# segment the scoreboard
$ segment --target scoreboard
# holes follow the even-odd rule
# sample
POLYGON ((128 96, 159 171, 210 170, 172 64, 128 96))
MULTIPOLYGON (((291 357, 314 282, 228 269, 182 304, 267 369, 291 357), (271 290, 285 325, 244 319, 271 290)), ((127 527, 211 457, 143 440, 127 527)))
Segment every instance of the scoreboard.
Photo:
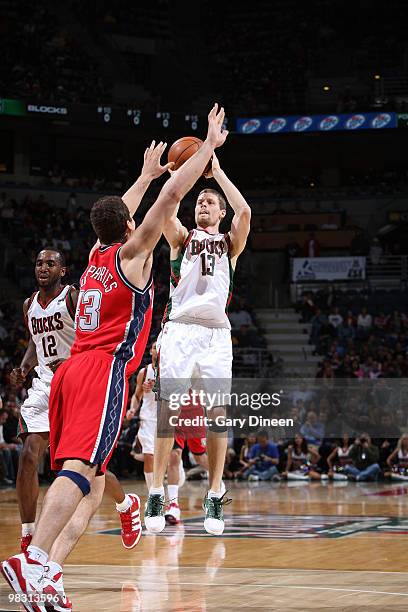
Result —
POLYGON ((192 132, 201 130, 206 131, 207 127, 207 117, 193 113, 180 113, 167 110, 151 111, 135 107, 122 107, 111 105, 61 104, 25 101, 0 98, 0 116, 8 116, 28 118, 59 124, 86 125, 98 125, 116 128, 153 129, 159 127, 164 130, 181 132, 185 131, 192 132))

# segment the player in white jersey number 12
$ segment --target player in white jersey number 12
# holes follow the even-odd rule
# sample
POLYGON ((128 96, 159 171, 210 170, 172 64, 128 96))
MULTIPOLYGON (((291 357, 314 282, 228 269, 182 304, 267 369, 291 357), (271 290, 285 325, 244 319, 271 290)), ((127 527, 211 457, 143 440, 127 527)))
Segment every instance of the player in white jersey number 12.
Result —
POLYGON ((17 386, 23 384, 30 371, 34 368, 38 377, 33 378, 32 385, 28 392, 28 396, 21 408, 18 431, 24 445, 20 458, 17 481, 17 493, 22 525, 21 548, 25 551, 30 542, 34 531, 39 486, 37 469, 41 459, 49 443, 48 403, 53 372, 50 366, 54 362, 67 359, 75 336, 74 319, 78 292, 75 287, 61 284, 66 272, 66 268, 63 254, 53 249, 44 249, 37 256, 35 266, 35 276, 39 290, 24 301, 23 312, 30 338, 27 349, 19 367, 13 369, 10 378, 11 383, 17 386))
MULTIPOLYGON (((250 228, 251 210, 243 196, 221 169, 215 153, 212 159, 212 169, 207 176, 215 179, 234 212, 231 229, 228 233, 219 233, 219 226, 226 214, 226 201, 220 193, 212 189, 204 189, 198 196, 195 209, 196 228, 189 232, 181 223, 176 213, 165 227, 164 234, 170 246, 171 272, 170 297, 165 314, 159 358, 159 393, 160 405, 158 425, 158 435, 155 448, 153 482, 146 507, 145 520, 146 528, 152 532, 161 532, 165 527, 163 481, 173 442, 171 431, 172 416, 176 413, 170 409, 169 401, 186 393, 191 386, 191 379, 200 379, 204 389, 214 389, 219 397, 229 393, 232 373, 232 347, 230 327, 227 312, 232 290, 232 278, 238 257, 245 247, 250 228)), ((222 490, 222 477, 227 445, 227 429, 222 421, 226 413, 226 406, 222 404, 206 408, 210 425, 207 432, 207 447, 209 466, 209 490, 204 499, 203 508, 205 512, 204 528, 210 534, 221 535, 224 528, 223 507, 225 500, 222 490)))

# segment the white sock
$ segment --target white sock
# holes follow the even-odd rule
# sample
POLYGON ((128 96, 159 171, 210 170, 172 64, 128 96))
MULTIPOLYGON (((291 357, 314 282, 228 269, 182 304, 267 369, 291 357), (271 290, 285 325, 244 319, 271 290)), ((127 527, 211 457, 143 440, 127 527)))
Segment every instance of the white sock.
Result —
POLYGON ((119 512, 123 512, 127 511, 130 507, 132 503, 132 499, 130 498, 128 494, 126 494, 124 499, 120 504, 116 503, 116 510, 119 512))
POLYGON ((164 486, 159 487, 155 487, 151 486, 149 490, 149 495, 156 495, 158 494, 164 496, 164 486))
POLYGON ((149 491, 152 486, 153 480, 153 472, 144 472, 146 483, 148 489, 149 491))
POLYGON ((35 560, 39 562, 43 565, 46 565, 48 558, 48 554, 37 546, 29 545, 27 549, 28 554, 30 559, 35 560))
POLYGON ((55 576, 56 574, 61 573, 62 573, 62 566, 60 565, 56 562, 52 561, 48 561, 47 564, 48 570, 48 574, 51 578, 55 576))
POLYGON ((207 496, 210 498, 218 498, 222 497, 222 492, 220 491, 216 492, 216 491, 209 490, 207 496))
POLYGON ((178 485, 167 485, 168 491, 168 495, 169 501, 170 501, 177 504, 178 502, 178 485))
POLYGON ((29 535, 33 535, 35 530, 35 522, 31 522, 33 523, 23 523, 22 526, 22 537, 29 535))

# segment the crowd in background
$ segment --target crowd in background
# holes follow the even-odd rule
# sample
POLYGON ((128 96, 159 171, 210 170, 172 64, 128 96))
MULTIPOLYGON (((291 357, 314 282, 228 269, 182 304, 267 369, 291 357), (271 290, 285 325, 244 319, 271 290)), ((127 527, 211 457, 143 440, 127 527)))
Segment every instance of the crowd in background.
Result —
POLYGON ((0 7, 0 28, 2 39, 2 60, 0 68, 0 85, 3 95, 10 98, 23 97, 53 103, 110 101, 110 88, 101 74, 100 68, 90 57, 86 51, 82 41, 65 27, 59 27, 57 18, 45 3, 34 4, 24 0, 4 1, 0 7))
POLYGON ((319 378, 328 379, 351 377, 355 379, 404 378, 408 376, 408 296, 406 291, 391 291, 361 292, 351 290, 344 292, 331 292, 306 293, 298 306, 304 322, 310 324, 310 344, 314 345, 316 354, 322 355, 322 365, 317 374, 319 378))
MULTIPOLYGON (((178 11, 167 1, 138 3, 137 7, 129 0, 121 0, 114 4, 71 1, 62 9, 43 2, 34 5, 24 0, 3 0, 0 9, 3 54, 0 70, 0 84, 4 95, 54 102, 111 102, 116 81, 131 82, 143 88, 150 101, 174 98, 170 79, 161 78, 157 55, 163 48, 175 58, 183 58, 183 39, 179 32, 184 24, 183 37, 190 33, 199 40, 207 61, 206 89, 212 100, 221 90, 226 106, 234 112, 247 114, 300 113, 309 110, 314 101, 310 93, 310 81, 332 74, 344 78, 334 93, 319 101, 320 109, 342 112, 380 108, 403 108, 404 100, 376 92, 373 79, 376 72, 398 76, 404 75, 406 3, 396 0, 393 10, 384 11, 379 1, 354 5, 352 19, 341 0, 324 0, 306 5, 293 1, 259 2, 255 11, 245 2, 203 2, 197 12, 178 11), (366 23, 368 35, 361 36, 361 22, 366 23)), ((185 104, 191 104, 191 93, 202 91, 202 73, 194 69, 197 58, 184 54, 184 66, 190 66, 184 76, 189 78, 189 91, 184 91, 185 104)))

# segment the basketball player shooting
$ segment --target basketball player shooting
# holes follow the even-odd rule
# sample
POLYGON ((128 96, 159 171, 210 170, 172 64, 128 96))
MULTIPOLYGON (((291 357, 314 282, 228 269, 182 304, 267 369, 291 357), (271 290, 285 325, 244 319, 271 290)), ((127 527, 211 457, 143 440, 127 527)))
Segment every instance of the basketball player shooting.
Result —
MULTIPOLYGON (((81 278, 76 317, 76 338, 71 351, 71 357, 58 368, 52 382, 50 400, 50 445, 51 463, 54 470, 62 469, 46 494, 38 524, 32 542, 25 553, 13 556, 0 564, 3 576, 15 592, 43 594, 43 578, 49 553, 56 539, 75 512, 82 499, 89 494, 96 475, 105 471, 120 432, 128 397, 128 381, 139 365, 145 350, 151 324, 153 295, 152 272, 153 250, 160 238, 167 222, 172 218, 180 201, 203 173, 216 148, 224 143, 228 132, 223 130, 224 110, 215 105, 208 115, 208 134, 203 145, 164 185, 156 201, 146 215, 141 225, 135 229, 133 199, 140 189, 129 190, 124 197, 108 196, 97 201, 91 209, 91 222, 98 239, 90 254, 89 264, 81 278)), ((28 602, 23 604, 29 612, 46 607, 34 607, 28 602)))
MULTIPOLYGON (((221 193, 212 189, 204 189, 198 196, 195 209, 196 228, 190 231, 182 225, 177 216, 177 210, 164 227, 164 234, 170 246, 171 274, 170 297, 165 313, 159 357, 159 370, 160 408, 158 432, 155 449, 153 482, 146 507, 145 518, 146 528, 153 533, 161 532, 165 526, 165 506, 163 482, 173 442, 169 426, 173 413, 168 406, 174 389, 179 394, 185 394, 190 387, 192 378, 211 379, 229 389, 232 372, 232 347, 230 325, 226 312, 231 297, 233 273, 239 256, 245 247, 250 228, 251 210, 243 196, 222 170, 215 154, 207 178, 213 177, 221 188, 234 212, 231 229, 227 234, 220 233, 219 226, 226 214, 226 201, 221 193)), ((222 477, 227 446, 227 428, 219 423, 226 414, 225 406, 212 406, 210 417, 212 424, 207 431, 207 447, 209 466, 209 490, 204 499, 203 508, 205 512, 204 528, 209 534, 218 535, 223 533, 224 526, 223 509, 222 477)))

